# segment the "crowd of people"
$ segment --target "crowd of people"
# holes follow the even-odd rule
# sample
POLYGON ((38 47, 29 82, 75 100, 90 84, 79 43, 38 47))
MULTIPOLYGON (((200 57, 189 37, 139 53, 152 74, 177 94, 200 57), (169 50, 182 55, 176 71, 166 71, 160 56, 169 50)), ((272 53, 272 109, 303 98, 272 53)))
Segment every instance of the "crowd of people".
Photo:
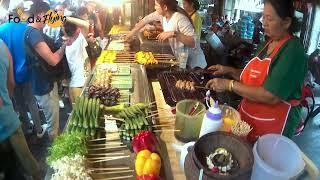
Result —
POLYGON ((66 16, 66 20, 62 26, 53 28, 41 21, 36 21, 32 23, 8 21, 6 21, 0 25, 0 71, 1 75, 0 90, 0 158, 2 162, 6 162, 5 159, 12 156, 19 162, 22 169, 21 173, 11 169, 9 165, 1 163, 0 172, 7 179, 24 179, 24 175, 31 176, 35 179, 41 179, 39 167, 29 149, 25 138, 25 134, 35 133, 39 140, 47 133, 50 141, 53 141, 59 134, 59 100, 61 107, 61 102, 58 91, 59 87, 67 83, 69 87, 69 93, 70 104, 74 103, 76 97, 80 95, 85 82, 85 67, 93 68, 97 57, 92 55, 91 44, 99 44, 98 39, 104 40, 104 38, 106 16, 103 11, 99 14, 96 3, 89 1, 84 1, 77 9, 73 8, 67 3, 51 4, 47 2, 39 1, 34 1, 29 8, 23 2, 19 4, 8 13, 15 17, 19 17, 18 10, 23 8, 25 15, 41 18, 50 10, 53 9, 57 12, 66 16), (45 116, 42 120, 41 113, 45 116))

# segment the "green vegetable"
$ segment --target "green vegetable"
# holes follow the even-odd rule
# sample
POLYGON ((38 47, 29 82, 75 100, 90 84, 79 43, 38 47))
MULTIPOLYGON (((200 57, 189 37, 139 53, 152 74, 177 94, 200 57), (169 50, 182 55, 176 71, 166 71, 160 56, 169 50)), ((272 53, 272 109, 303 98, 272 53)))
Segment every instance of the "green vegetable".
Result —
POLYGON ((81 97, 76 97, 75 103, 73 111, 74 111, 75 115, 79 116, 80 113, 79 112, 80 98, 81 97))
POLYGON ((94 110, 96 110, 95 115, 94 127, 96 128, 100 127, 98 125, 98 121, 100 109, 100 99, 97 99, 96 105, 96 109, 94 110))
POLYGON ((144 114, 144 112, 137 106, 136 105, 132 106, 132 107, 137 114, 144 114))
POLYGON ((79 106, 78 105, 79 112, 78 110, 79 114, 78 115, 79 117, 82 116, 83 112, 83 109, 85 97, 80 97, 79 106))
POLYGON ((75 132, 71 133, 72 134, 66 133, 62 134, 56 138, 52 144, 52 146, 48 148, 48 153, 49 155, 47 159, 47 163, 51 166, 51 163, 65 156, 74 156, 75 154, 84 155, 87 153, 85 137, 83 134, 75 132))
POLYGON ((148 120, 144 117, 142 118, 144 122, 144 125, 148 126, 149 124, 148 120))
POLYGON ((85 118, 87 117, 88 104, 89 100, 87 97, 85 97, 83 109, 83 112, 82 117, 85 118))
POLYGON ((124 110, 124 109, 128 106, 123 103, 121 103, 121 104, 113 106, 109 106, 108 108, 108 106, 104 106, 104 110, 110 112, 119 112, 124 110))
POLYGON ((149 106, 144 103, 137 103, 133 106, 136 106, 140 109, 142 110, 147 108, 149 106))
POLYGON ((95 112, 95 107, 97 100, 95 97, 92 102, 91 111, 92 114, 91 114, 89 127, 92 128, 94 128, 95 114, 96 110, 95 112))
POLYGON ((91 128, 90 135, 93 139, 96 133, 96 129, 94 127, 92 130, 91 128))
POLYGON ((87 116, 88 120, 92 115, 94 113, 90 110, 92 110, 92 105, 93 99, 91 98, 89 98, 88 103, 87 112, 87 116))

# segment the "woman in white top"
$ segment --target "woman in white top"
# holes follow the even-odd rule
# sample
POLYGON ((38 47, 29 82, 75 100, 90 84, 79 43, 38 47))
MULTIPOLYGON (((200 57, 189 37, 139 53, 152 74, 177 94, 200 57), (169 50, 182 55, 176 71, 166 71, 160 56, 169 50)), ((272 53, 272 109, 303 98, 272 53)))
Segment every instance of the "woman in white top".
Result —
POLYGON ((71 76, 69 86, 69 95, 71 103, 75 103, 76 97, 80 96, 83 87, 85 83, 85 72, 84 68, 85 60, 89 57, 86 51, 86 47, 88 46, 85 36, 87 35, 88 31, 89 25, 86 21, 71 17, 68 17, 66 22, 63 27, 63 30, 65 37, 74 39, 72 45, 66 47, 65 51, 70 71, 71 71, 71 76))
POLYGON ((188 61, 187 64, 191 69, 196 67, 205 68, 207 65, 202 49, 200 48, 200 44, 198 40, 191 20, 186 12, 178 6, 175 0, 155 0, 155 9, 156 11, 148 15, 141 20, 127 36, 127 39, 129 39, 137 33, 138 33, 141 28, 153 21, 160 21, 162 24, 164 32, 158 35, 157 39, 161 42, 167 40, 168 40, 172 50, 176 58, 180 57, 179 56, 179 50, 184 47, 188 47, 189 51, 188 61))

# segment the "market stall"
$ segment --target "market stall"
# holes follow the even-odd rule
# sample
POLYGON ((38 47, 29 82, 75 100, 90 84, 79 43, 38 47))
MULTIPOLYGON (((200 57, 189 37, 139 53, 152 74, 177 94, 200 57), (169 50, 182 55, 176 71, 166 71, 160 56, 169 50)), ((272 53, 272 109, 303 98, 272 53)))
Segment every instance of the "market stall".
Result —
MULTIPOLYGON (((246 142, 245 138, 252 128, 241 120, 239 113, 233 107, 237 107, 240 99, 231 93, 212 93, 205 86, 206 82, 213 77, 209 71, 201 70, 192 72, 178 69, 179 64, 175 57, 169 53, 139 51, 140 49, 133 51, 124 40, 126 30, 122 27, 111 30, 111 36, 108 47, 101 54, 97 61, 96 66, 87 78, 87 82, 81 96, 77 99, 64 131, 54 142, 49 151, 48 162, 53 171, 52 179, 61 179, 67 176, 75 179, 81 176, 84 179, 198 179, 201 175, 204 179, 219 178, 228 176, 232 179, 248 179, 251 175, 254 157, 252 147, 246 142), (220 104, 220 125, 217 131, 225 131, 206 135, 197 142, 207 107, 216 108, 214 100, 218 100, 220 104), (157 74, 157 79, 152 79, 146 70, 169 67, 171 71, 164 71, 157 74)), ((317 173, 314 167, 310 166, 310 162, 306 161, 309 172, 317 173)))

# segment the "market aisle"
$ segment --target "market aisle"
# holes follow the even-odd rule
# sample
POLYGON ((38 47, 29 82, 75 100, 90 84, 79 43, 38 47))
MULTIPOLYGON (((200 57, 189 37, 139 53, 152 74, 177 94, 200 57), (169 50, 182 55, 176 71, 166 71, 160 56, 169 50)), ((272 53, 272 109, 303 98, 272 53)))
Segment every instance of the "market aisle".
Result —
MULTIPOLYGON (((51 144, 51 142, 50 142, 47 134, 42 137, 44 138, 38 139, 35 133, 34 133, 30 135, 25 135, 29 147, 32 153, 38 162, 41 170, 41 174, 43 178, 45 177, 47 169, 46 159, 47 155, 47 150, 48 148, 51 144)), ((68 118, 68 113, 72 112, 71 111, 71 107, 68 99, 64 99, 64 102, 65 106, 62 110, 60 107, 60 132, 62 131, 65 126, 66 123, 68 118)), ((43 117, 42 120, 43 122, 43 117)))

